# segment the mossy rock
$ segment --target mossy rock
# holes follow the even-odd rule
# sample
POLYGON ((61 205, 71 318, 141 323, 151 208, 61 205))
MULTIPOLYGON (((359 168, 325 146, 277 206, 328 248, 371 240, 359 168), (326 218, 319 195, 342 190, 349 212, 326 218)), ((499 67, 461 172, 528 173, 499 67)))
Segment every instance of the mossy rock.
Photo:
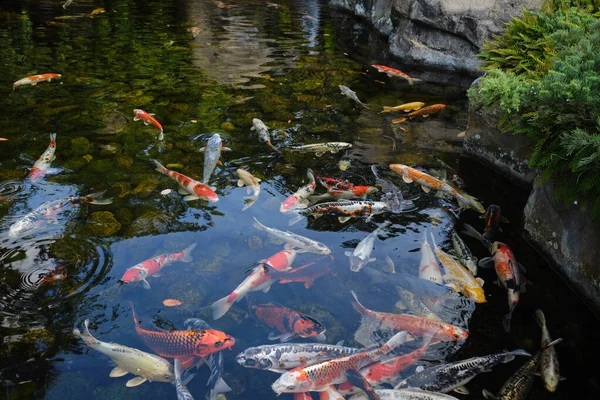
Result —
POLYGON ((308 91, 317 90, 322 88, 323 84, 323 79, 307 79, 303 80, 291 84, 291 87, 294 92, 299 92, 304 93, 308 91))
POLYGON ((99 211, 91 214, 87 222, 87 226, 90 232, 94 235, 102 237, 108 237, 112 236, 118 232, 121 228, 121 223, 116 220, 115 216, 111 212, 107 211, 99 211))
POLYGON ((115 156, 115 162, 117 167, 121 169, 127 169, 131 168, 133 161, 132 157, 128 155, 124 154, 120 155, 115 156))
POLYGON ((362 127, 358 129, 358 134, 362 136, 379 136, 384 134, 384 130, 383 128, 373 127, 368 127, 370 128, 364 127, 362 127))
POLYGON ((89 166, 87 170, 92 173, 103 174, 113 171, 115 169, 113 161, 110 159, 97 159, 89 162, 89 166))
POLYGON ((329 124, 324 124, 316 126, 309 128, 309 132, 312 133, 318 134, 327 133, 334 133, 339 131, 339 127, 335 124, 333 124, 327 123, 329 124))
POLYGON ((290 100, 284 97, 272 94, 266 93, 261 93, 260 95, 256 94, 255 98, 261 109, 268 113, 273 113, 284 110, 288 110, 290 107, 290 100))
POLYGON ((130 209, 128 208, 121 208, 116 211, 115 215, 118 221, 123 225, 130 225, 132 221, 133 217, 133 215, 130 209))
POLYGON ((2 170, 4 171, 0 171, 0 181, 11 180, 20 180, 24 178, 25 174, 26 174, 24 170, 2 170))
POLYGON ((173 220, 167 215, 159 211, 154 210, 146 212, 132 222, 126 231, 126 237, 133 237, 149 235, 157 235, 169 232, 169 227, 173 220))
POLYGON ((90 142, 87 138, 83 137, 79 137, 71 140, 71 150, 74 155, 84 155, 91 151, 92 146, 90 142))
POLYGON ((148 196, 152 190, 157 190, 159 186, 157 180, 158 179, 152 178, 154 179, 149 179, 144 181, 139 184, 133 189, 133 193, 143 198, 148 196))
POLYGON ((123 198, 128 195, 132 193, 131 185, 129 183, 125 182, 115 182, 111 187, 111 192, 112 192, 116 193, 113 195, 119 198, 123 198))

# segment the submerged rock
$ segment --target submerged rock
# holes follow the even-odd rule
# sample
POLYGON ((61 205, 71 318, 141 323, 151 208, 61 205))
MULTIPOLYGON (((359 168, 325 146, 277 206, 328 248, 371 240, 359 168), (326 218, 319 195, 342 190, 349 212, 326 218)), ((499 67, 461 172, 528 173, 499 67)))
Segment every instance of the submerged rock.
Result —
POLYGON ((118 222, 115 217, 111 212, 107 211, 99 211, 91 214, 87 222, 87 226, 89 231, 94 235, 102 237, 108 237, 112 236, 118 232, 121 228, 121 223, 118 222))
POLYGON ((83 137, 77 137, 79 138, 72 139, 71 142, 71 150, 73 154, 78 155, 84 155, 90 151, 92 146, 90 142, 87 138, 83 137))
POLYGON ((169 227, 172 222, 172 218, 162 212, 153 210, 145 212, 133 221, 126 231, 126 237, 132 237, 163 234, 169 232, 169 227))

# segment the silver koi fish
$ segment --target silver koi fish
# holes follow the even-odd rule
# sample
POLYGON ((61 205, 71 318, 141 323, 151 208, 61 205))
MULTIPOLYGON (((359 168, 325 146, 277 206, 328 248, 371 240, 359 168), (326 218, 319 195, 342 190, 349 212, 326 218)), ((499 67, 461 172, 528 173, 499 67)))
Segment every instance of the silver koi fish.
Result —
POLYGON ((294 146, 287 149, 295 152, 303 152, 301 153, 311 152, 315 153, 315 156, 319 157, 328 152, 334 154, 342 150, 348 149, 352 147, 352 144, 344 142, 328 142, 324 143, 318 143, 310 144, 299 146, 294 146))
POLYGON ((357 272, 368 263, 377 260, 374 258, 369 258, 373 249, 375 239, 380 232, 391 224, 390 220, 385 222, 363 239, 356 247, 353 252, 347 251, 344 254, 350 258, 350 268, 352 272, 357 272))
MULTIPOLYGON (((408 388, 406 389, 399 389, 395 390, 389 389, 376 389, 375 392, 381 400, 459 400, 455 397, 446 394, 431 392, 415 388, 408 388)), ((348 400, 368 400, 366 393, 357 393, 348 400)))
POLYGON ((211 175, 216 167, 217 163, 220 163, 220 159, 221 151, 231 151, 231 149, 222 145, 222 140, 219 134, 215 133, 208 141, 206 146, 199 150, 204 152, 204 159, 203 184, 208 184, 211 175))
POLYGON ((258 135, 259 142, 270 143, 270 139, 268 127, 259 119, 255 118, 252 121, 253 126, 250 131, 255 131, 258 135))
POLYGON ((367 109, 369 109, 369 107, 365 104, 360 101, 357 96, 356 93, 346 86, 342 85, 339 85, 340 91, 341 89, 341 94, 351 99, 362 106, 367 109))
POLYGON ((189 374, 186 378, 182 367, 182 363, 181 359, 176 358, 174 361, 174 365, 175 379, 173 383, 175 385, 176 389, 177 400, 195 400, 189 391, 186 386, 189 381, 196 374, 189 374))
POLYGON ((50 142, 48 147, 35 163, 30 171, 29 176, 30 180, 34 182, 38 180, 44 176, 48 170, 52 161, 56 159, 55 153, 56 149, 56 133, 50 133, 50 142))
POLYGON ((297 234, 295 234, 289 231, 283 231, 273 228, 268 227, 262 224, 254 217, 255 223, 252 225, 257 229, 263 231, 279 239, 287 241, 284 247, 287 250, 297 248, 296 252, 299 253, 307 252, 317 254, 321 254, 326 255, 331 253, 331 251, 327 246, 322 243, 297 234))
POLYGON ((257 200, 260 193, 260 185, 261 179, 255 177, 249 172, 244 169, 240 168, 236 171, 239 178, 237 184, 240 188, 245 185, 247 186, 247 193, 253 195, 251 196, 244 197, 245 203, 244 207, 241 209, 244 211, 254 204, 255 201, 257 200))

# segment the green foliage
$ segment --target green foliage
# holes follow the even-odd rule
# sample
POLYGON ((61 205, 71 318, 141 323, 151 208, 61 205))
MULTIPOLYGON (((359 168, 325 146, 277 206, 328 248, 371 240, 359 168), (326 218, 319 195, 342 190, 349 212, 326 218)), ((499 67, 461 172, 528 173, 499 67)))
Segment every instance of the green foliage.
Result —
POLYGON ((574 7, 587 12, 592 13, 596 13, 600 12, 600 0, 546 0, 542 8, 545 11, 550 14, 558 10, 565 10, 574 7))

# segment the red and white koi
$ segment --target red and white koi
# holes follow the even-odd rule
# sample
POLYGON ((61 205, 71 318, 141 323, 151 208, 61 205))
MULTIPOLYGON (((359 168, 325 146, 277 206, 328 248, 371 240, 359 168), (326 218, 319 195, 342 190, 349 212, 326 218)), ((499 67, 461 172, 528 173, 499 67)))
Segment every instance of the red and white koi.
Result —
POLYGON ((273 228, 268 227, 262 224, 254 217, 255 223, 252 225, 257 229, 266 232, 274 237, 286 241, 285 248, 287 250, 296 248, 298 253, 307 252, 317 254, 322 254, 326 255, 331 253, 331 251, 327 246, 320 242, 314 240, 294 233, 289 231, 283 231, 273 228))
POLYGON ((239 178, 237 182, 238 187, 243 187, 245 184, 247 187, 247 193, 253 195, 245 197, 244 196, 245 204, 241 211, 244 211, 254 204, 258 197, 260 193, 260 185, 261 179, 254 177, 251 173, 244 169, 240 168, 236 171, 239 178))
POLYGON ((156 160, 152 160, 156 166, 155 170, 174 179, 178 184, 180 188, 179 191, 180 194, 187 194, 183 199, 186 201, 190 201, 199 199, 206 200, 210 202, 215 202, 219 201, 217 193, 208 186, 182 174, 168 169, 162 165, 156 160))
POLYGON ((290 268, 296 256, 296 251, 290 250, 283 250, 265 260, 259 261, 259 265, 255 266, 247 278, 229 295, 213 303, 211 306, 213 314, 213 319, 218 319, 224 315, 231 307, 235 303, 239 301, 246 296, 249 292, 258 291, 268 292, 271 286, 276 280, 271 278, 267 269, 261 264, 266 264, 277 270, 286 270, 290 268))
POLYGON ((56 152, 56 133, 50 133, 50 142, 46 150, 35 163, 30 171, 29 175, 29 179, 34 182, 40 179, 45 175, 49 168, 52 161, 56 160, 55 150, 56 152))
POLYGON ((309 181, 309 183, 299 189, 292 195, 282 202, 280 208, 280 212, 286 213, 298 208, 307 208, 309 203, 308 197, 314 193, 316 186, 316 182, 313 173, 311 169, 307 169, 307 174, 309 181))
POLYGON ((328 197, 344 199, 359 198, 363 198, 367 195, 378 191, 377 187, 369 186, 356 186, 349 182, 327 177, 316 177, 319 181, 328 191, 328 197))
POLYGON ((410 85, 412 85, 416 82, 420 82, 422 79, 413 78, 399 70, 386 66, 378 64, 373 64, 372 67, 376 68, 379 72, 384 73, 390 77, 394 77, 401 78, 407 80, 410 85))
POLYGON ((439 284, 443 284, 442 274, 438 263, 437 263, 435 255, 431 247, 428 242, 427 237, 427 230, 425 230, 422 244, 421 249, 421 258, 419 268, 419 277, 439 284))
POLYGON ((57 79, 61 78, 61 74, 51 73, 46 73, 44 74, 34 75, 27 77, 21 79, 13 83, 13 92, 15 91, 16 87, 29 84, 34 86, 38 83, 46 81, 51 83, 52 79, 57 79))
POLYGON ((120 280, 123 282, 128 283, 142 280, 144 289, 150 289, 150 285, 146 279, 151 276, 159 277, 162 269, 174 262, 179 261, 188 263, 192 261, 190 254, 196 246, 196 242, 183 250, 177 253, 162 254, 144 261, 127 269, 120 280))
POLYGON ((135 121, 142 120, 145 125, 151 124, 158 128, 160 131, 159 135, 158 140, 164 140, 164 133, 162 125, 153 117, 154 113, 147 113, 146 111, 139 109, 134 109, 133 111, 135 115, 133 119, 135 121))

